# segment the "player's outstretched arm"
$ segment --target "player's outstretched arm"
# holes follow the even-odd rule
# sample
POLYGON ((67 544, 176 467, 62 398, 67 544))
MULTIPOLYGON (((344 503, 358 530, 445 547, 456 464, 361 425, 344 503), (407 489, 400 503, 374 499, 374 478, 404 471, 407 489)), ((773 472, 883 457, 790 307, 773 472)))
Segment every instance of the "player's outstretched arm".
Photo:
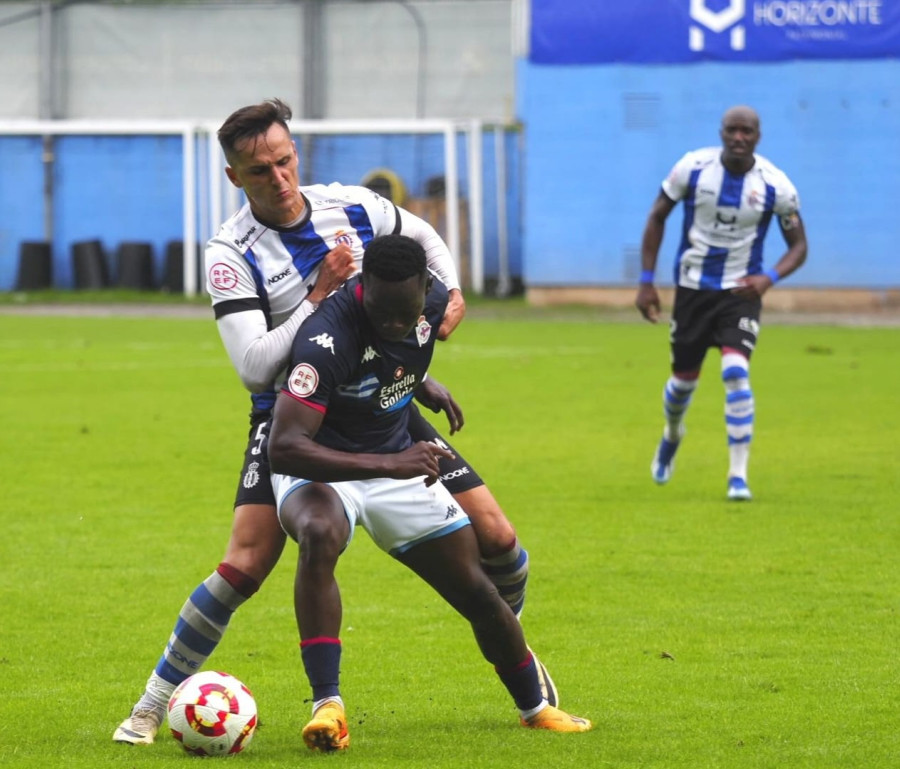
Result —
POLYGON ((461 409, 452 396, 449 390, 442 384, 429 375, 419 386, 414 393, 415 399, 421 404, 436 414, 442 411, 446 414, 450 428, 451 435, 459 431, 464 425, 464 417, 461 409))

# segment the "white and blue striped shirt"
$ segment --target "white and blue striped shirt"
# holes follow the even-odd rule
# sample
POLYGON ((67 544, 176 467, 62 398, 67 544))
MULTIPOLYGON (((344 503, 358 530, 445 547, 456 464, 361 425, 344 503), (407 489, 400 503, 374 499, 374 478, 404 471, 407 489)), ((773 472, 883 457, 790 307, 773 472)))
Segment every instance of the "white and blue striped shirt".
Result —
POLYGON ((772 216, 789 217, 799 212, 799 198, 794 186, 785 174, 762 156, 754 155, 754 166, 743 175, 733 175, 721 163, 722 147, 709 147, 687 153, 678 161, 662 184, 662 190, 672 201, 684 201, 684 218, 681 240, 675 265, 675 284, 688 288, 706 290, 724 290, 736 287, 740 278, 763 272, 763 244, 772 216))

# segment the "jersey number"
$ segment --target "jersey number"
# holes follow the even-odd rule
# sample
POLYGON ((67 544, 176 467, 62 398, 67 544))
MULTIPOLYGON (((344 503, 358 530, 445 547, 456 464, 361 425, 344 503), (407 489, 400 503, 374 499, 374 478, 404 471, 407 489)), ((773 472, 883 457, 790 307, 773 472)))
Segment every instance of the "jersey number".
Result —
POLYGON ((266 438, 266 429, 267 423, 259 424, 254 439, 255 444, 250 451, 251 455, 256 456, 261 455, 263 445, 266 438))

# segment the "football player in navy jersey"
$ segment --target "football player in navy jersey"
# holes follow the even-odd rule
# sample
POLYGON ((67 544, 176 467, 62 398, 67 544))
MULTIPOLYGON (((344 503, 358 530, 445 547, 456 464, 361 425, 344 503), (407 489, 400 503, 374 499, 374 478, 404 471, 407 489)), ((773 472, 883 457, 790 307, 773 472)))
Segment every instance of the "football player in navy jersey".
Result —
POLYGON ((591 723, 555 708, 542 695, 537 666, 514 613, 481 568, 477 540, 466 515, 440 481, 440 460, 452 457, 447 448, 409 436, 408 424, 413 395, 426 379, 439 326, 447 304, 447 288, 430 276, 421 244, 400 234, 375 238, 366 246, 361 276, 351 279, 300 328, 294 342, 288 375, 274 407, 268 450, 279 518, 285 531, 299 546, 294 599, 304 667, 313 691, 313 718, 302 731, 308 748, 329 751, 349 746, 347 721, 339 687, 341 613, 335 566, 359 523, 380 547, 422 577, 471 624, 480 649, 512 696, 525 726, 564 732, 588 731, 591 723))
MULTIPOLYGON (((337 184, 300 186, 298 154, 288 126, 292 110, 280 100, 274 99, 238 109, 221 126, 217 136, 226 158, 228 179, 245 193, 247 201, 208 243, 205 255, 207 283, 220 336, 242 384, 252 393, 249 436, 237 487, 231 534, 222 562, 188 597, 159 659, 129 717, 114 731, 114 741, 132 744, 152 744, 165 714, 165 707, 175 686, 202 667, 219 643, 235 610, 254 594, 277 563, 286 541, 277 520, 267 457, 262 449, 268 421, 297 329, 314 312, 319 303, 359 269, 365 244, 380 235, 396 233, 411 237, 423 247, 429 267, 449 289, 448 305, 436 334, 446 340, 462 319, 465 309, 453 259, 444 241, 427 222, 364 187, 337 184)), ((481 549, 483 567, 517 615, 522 609, 528 572, 528 554, 518 541, 515 529, 476 471, 438 435, 434 428, 415 408, 409 410, 409 430, 416 440, 430 441, 454 454, 440 457, 441 475, 457 503, 470 518, 481 549)), ((433 411, 448 410, 448 394, 437 381, 425 381, 417 397, 433 411)), ((545 667, 537 662, 547 700, 557 705, 557 690, 545 667)))
POLYGON ((727 499, 750 500, 752 496, 747 482, 749 453, 755 419, 754 400, 749 378, 749 361, 757 342, 763 294, 805 263, 807 243, 797 192, 786 175, 754 150, 761 137, 758 114, 748 106, 735 106, 724 112, 720 132, 722 145, 689 152, 673 167, 653 205, 644 230, 641 249, 642 273, 635 306, 647 320, 656 323, 661 306, 653 280, 666 219, 679 201, 684 203, 683 233, 675 263, 675 298, 671 321, 671 374, 662 393, 666 425, 651 464, 652 479, 663 485, 672 475, 675 455, 685 434, 684 417, 697 384, 705 354, 711 346, 721 350, 721 374, 725 389, 725 422, 729 451, 727 499), (787 249, 772 266, 763 262, 763 243, 772 218, 776 218, 787 249))

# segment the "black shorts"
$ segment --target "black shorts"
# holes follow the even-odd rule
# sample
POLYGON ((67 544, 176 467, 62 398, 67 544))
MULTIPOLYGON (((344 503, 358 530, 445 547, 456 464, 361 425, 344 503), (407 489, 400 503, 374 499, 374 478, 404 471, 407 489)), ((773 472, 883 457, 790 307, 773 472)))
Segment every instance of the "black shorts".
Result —
POLYGON ((455 455, 454 459, 441 458, 439 462, 440 478, 443 484, 452 495, 483 485, 483 481, 478 474, 457 451, 445 441, 419 411, 414 403, 410 408, 410 413, 408 429, 413 441, 424 441, 433 442, 442 447, 450 450, 455 455))
POLYGON ((671 326, 670 340, 672 359, 672 369, 675 373, 700 370, 707 350, 711 347, 730 347, 741 351, 749 359, 756 345, 761 311, 761 298, 749 299, 737 295, 727 290, 720 291, 696 290, 677 286, 676 291, 671 326))
POLYGON ((270 469, 267 452, 267 443, 271 411, 254 409, 250 415, 250 428, 235 499, 235 506, 251 504, 269 505, 275 508, 276 502, 270 476, 270 469))
MULTIPOLYGON (((270 469, 267 452, 270 410, 253 410, 250 415, 250 428, 235 499, 235 507, 249 504, 276 505, 270 478, 270 469)), ((451 494, 456 494, 484 484, 478 474, 455 449, 447 443, 413 405, 410 409, 409 431, 413 440, 434 442, 454 453, 455 459, 439 459, 439 465, 442 482, 451 494)))

